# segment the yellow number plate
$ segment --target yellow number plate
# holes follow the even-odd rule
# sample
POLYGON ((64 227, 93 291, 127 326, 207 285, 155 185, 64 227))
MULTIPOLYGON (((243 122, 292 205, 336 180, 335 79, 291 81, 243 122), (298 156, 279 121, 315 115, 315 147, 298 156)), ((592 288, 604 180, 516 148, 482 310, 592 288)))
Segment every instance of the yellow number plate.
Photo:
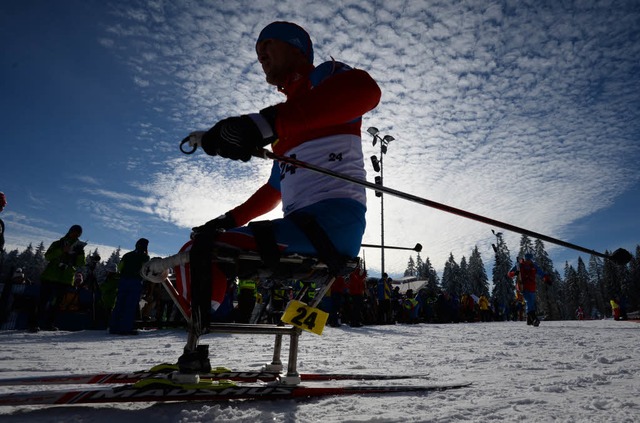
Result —
POLYGON ((321 335, 329 316, 329 314, 319 309, 311 307, 299 301, 293 300, 289 302, 289 303, 281 319, 284 322, 292 325, 306 331, 321 335))

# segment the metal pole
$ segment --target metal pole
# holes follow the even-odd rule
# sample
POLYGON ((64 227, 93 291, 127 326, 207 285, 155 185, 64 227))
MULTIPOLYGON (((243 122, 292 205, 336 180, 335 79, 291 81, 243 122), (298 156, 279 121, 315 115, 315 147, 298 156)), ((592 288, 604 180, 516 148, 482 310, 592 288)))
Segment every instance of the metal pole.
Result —
MULTIPOLYGON (((380 191, 381 205, 381 278, 385 272, 385 252, 384 245, 385 247, 384 236, 384 193, 380 191)), ((380 175, 380 185, 384 185, 383 172, 383 156, 384 158, 383 148, 384 144, 382 139, 380 139, 380 175)))
MULTIPOLYGON (((416 246, 412 247, 389 246, 387 245, 384 247, 387 249, 408 250, 419 252, 423 251, 422 250, 422 245, 419 243, 417 243, 416 246)), ((369 248, 381 248, 381 246, 379 245, 362 243, 360 247, 369 248)))
MULTIPOLYGON (((495 226, 532 237, 579 251, 594 255, 611 260, 618 264, 625 265, 634 257, 627 250, 620 248, 610 254, 603 253, 583 247, 523 228, 440 203, 416 196, 411 194, 356 178, 299 160, 290 157, 280 156, 275 154, 270 151, 264 149, 256 153, 256 156, 276 160, 338 178, 377 191, 389 194, 406 200, 490 225, 495 226)), ((188 154, 191 152, 184 152, 188 154)))

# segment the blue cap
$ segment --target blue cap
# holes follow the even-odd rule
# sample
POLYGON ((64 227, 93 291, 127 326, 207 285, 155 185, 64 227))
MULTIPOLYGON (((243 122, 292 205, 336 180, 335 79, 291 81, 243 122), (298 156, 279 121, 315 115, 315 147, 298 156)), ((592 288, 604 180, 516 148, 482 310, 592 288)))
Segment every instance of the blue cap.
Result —
POLYGON ((277 39, 285 42, 301 50, 311 65, 314 59, 313 48, 312 42, 308 33, 303 28, 296 24, 284 21, 276 21, 266 26, 261 32, 255 44, 263 40, 270 39, 277 39))
POLYGON ((525 259, 528 260, 532 260, 533 258, 533 254, 529 253, 526 253, 525 255, 525 259))

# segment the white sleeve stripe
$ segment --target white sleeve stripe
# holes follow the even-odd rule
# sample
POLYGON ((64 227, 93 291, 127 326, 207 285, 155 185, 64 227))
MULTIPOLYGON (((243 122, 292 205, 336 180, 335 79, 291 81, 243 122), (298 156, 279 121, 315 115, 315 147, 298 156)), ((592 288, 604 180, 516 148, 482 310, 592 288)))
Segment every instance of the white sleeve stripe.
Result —
POLYGON ((248 115, 253 121, 261 132, 263 139, 268 139, 274 137, 274 133, 272 128, 264 117, 258 113, 254 113, 248 115))

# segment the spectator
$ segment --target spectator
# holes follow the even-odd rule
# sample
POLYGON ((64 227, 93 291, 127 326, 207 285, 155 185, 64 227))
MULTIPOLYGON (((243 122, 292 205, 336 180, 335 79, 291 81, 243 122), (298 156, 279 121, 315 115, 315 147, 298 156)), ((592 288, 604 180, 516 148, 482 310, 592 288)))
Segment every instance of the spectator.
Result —
POLYGON ((80 290, 85 289, 83 273, 77 271, 74 276, 74 280, 72 288, 68 288, 63 296, 59 306, 59 311, 76 312, 80 310, 80 290))
POLYGON ((331 287, 330 300, 330 311, 329 315, 328 322, 331 327, 340 327, 341 325, 342 311, 344 295, 344 291, 346 290, 346 282, 343 276, 338 276, 333 283, 331 287))
POLYGON ((74 280, 73 285, 76 289, 88 289, 84 281, 84 275, 80 272, 76 272, 74 276, 74 280))
POLYGON ((523 296, 521 291, 520 290, 516 290, 515 295, 515 304, 516 320, 519 321, 523 321, 524 319, 525 310, 526 304, 523 296))
POLYGON ((377 295, 378 278, 367 278, 365 281, 365 292, 363 308, 363 324, 375 324, 379 322, 379 307, 377 295))
POLYGON ((106 276, 104 282, 100 286, 101 296, 103 308, 108 313, 109 317, 115 304, 120 276, 117 269, 117 265, 114 263, 109 263, 106 267, 106 276))
MULTIPOLYGON (((48 262, 46 267, 41 276, 40 298, 38 304, 38 322, 44 330, 58 330, 54 324, 57 316, 58 307, 61 303, 63 297, 68 290, 73 287, 75 273, 77 269, 85 264, 85 257, 84 248, 87 244, 78 239, 82 234, 82 227, 78 225, 72 225, 64 237, 52 243, 45 253, 45 258, 48 262)), ((28 329, 32 332, 36 332, 40 329, 33 321, 28 329)))
POLYGON ((626 295, 622 295, 622 297, 617 301, 619 305, 620 311, 620 319, 623 320, 627 320, 628 318, 627 314, 628 304, 628 299, 626 295))
POLYGON ((159 305, 161 292, 165 290, 161 284, 151 282, 146 280, 142 280, 142 288, 140 304, 142 305, 140 312, 140 319, 146 322, 157 320, 157 309, 159 305))
POLYGON ((22 268, 17 268, 14 272, 9 286, 14 285, 24 285, 23 289, 19 289, 17 293, 13 291, 13 301, 11 305, 12 310, 25 312, 27 315, 28 322, 36 321, 37 317, 36 313, 38 300, 36 286, 31 287, 33 285, 31 280, 27 278, 22 268))
POLYGON ((490 310, 489 301, 486 295, 482 294, 479 298, 478 302, 480 313, 482 323, 483 322, 487 322, 491 320, 491 314, 490 310))
POLYGON ((462 315, 461 317, 463 321, 471 322, 475 322, 476 318, 475 313, 476 315, 475 308, 475 302, 473 297, 470 293, 466 293, 462 295, 460 304, 461 308, 462 315))
POLYGON ((584 320, 584 311, 581 305, 580 304, 576 310, 576 318, 579 320, 584 320))
POLYGON ((421 288, 418 292, 416 298, 419 304, 419 320, 425 323, 433 323, 434 317, 434 310, 433 305, 435 301, 435 297, 433 292, 426 288, 421 288))
POLYGON ((140 274, 141 267, 149 260, 148 251, 147 253, 149 241, 144 238, 140 238, 135 245, 135 249, 125 254, 122 258, 118 266, 120 277, 115 305, 112 311, 109 327, 109 332, 113 334, 126 335, 136 335, 138 332, 135 328, 135 321, 140 312, 139 305, 142 292, 143 283, 140 274))
POLYGON ((236 314, 235 321, 239 323, 249 323, 253 311, 256 303, 257 291, 257 282, 253 279, 241 279, 238 283, 238 293, 236 314))
POLYGON ((378 309, 378 324, 391 324, 392 320, 392 306, 391 302, 392 292, 392 288, 390 280, 387 273, 383 273, 382 277, 379 279, 377 287, 378 309))
POLYGON ((179 312, 167 290, 161 285, 158 295, 158 298, 156 302, 155 316, 158 328, 167 327, 178 322, 178 314, 179 312))
POLYGON ((611 307, 612 311, 612 317, 616 320, 620 320, 621 318, 620 307, 618 301, 615 299, 611 299, 610 302, 611 307))
POLYGON ((363 307, 365 290, 365 284, 367 273, 359 263, 355 270, 349 275, 347 288, 350 301, 349 325, 352 327, 360 327, 363 325, 362 320, 363 307))
MULTIPOLYGON (((402 313, 403 307, 404 295, 400 291, 400 286, 397 285, 395 286, 392 285, 393 287, 391 295, 391 323, 395 324, 396 322, 400 320, 402 313)), ((389 283, 392 283, 392 279, 389 277, 389 283)))
POLYGON ((404 323, 418 323, 419 303, 415 296, 413 291, 414 290, 410 289, 405 293, 405 297, 402 301, 402 306, 401 315, 399 320, 404 323))
POLYGON ((17 268, 13 274, 12 279, 12 284, 18 285, 22 284, 23 285, 31 285, 32 283, 25 275, 22 269, 23 268, 17 268))
POLYGON ((550 283, 549 277, 533 260, 533 254, 527 253, 524 258, 511 269, 508 274, 509 279, 519 274, 520 284, 516 283, 517 290, 521 291, 526 302, 527 314, 527 325, 539 326, 540 322, 537 316, 536 309, 536 276, 541 276, 546 283, 550 283))

